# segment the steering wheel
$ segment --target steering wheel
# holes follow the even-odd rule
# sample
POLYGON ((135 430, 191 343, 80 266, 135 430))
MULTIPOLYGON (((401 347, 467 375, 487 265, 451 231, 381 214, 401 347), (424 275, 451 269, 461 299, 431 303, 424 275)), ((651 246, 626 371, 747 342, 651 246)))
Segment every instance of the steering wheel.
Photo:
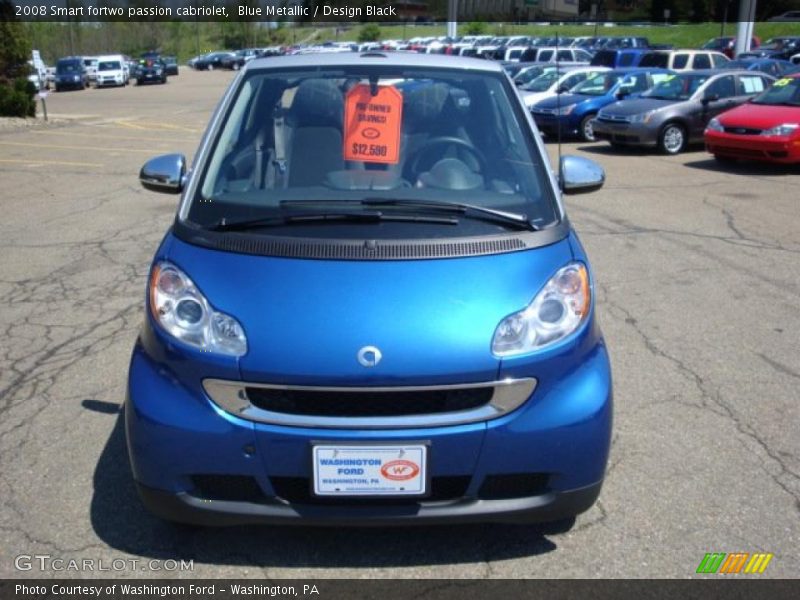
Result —
POLYGON ((481 151, 476 148, 470 143, 458 137, 452 136, 439 136, 429 140, 422 146, 409 158, 407 170, 407 174, 411 175, 413 180, 417 179, 419 175, 419 166, 423 158, 430 154, 433 149, 441 146, 450 147, 457 147, 466 151, 474 157, 479 167, 479 174, 484 175, 487 171, 487 162, 485 157, 481 151))

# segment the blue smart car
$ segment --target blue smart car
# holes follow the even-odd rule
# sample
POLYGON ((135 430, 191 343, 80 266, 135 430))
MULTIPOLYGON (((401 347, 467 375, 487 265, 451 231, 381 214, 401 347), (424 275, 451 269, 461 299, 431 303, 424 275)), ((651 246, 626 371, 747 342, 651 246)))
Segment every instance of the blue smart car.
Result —
POLYGON ((145 320, 131 358, 125 416, 129 454, 140 496, 149 510, 168 520, 208 525, 271 523, 366 525, 484 521, 530 522, 567 520, 594 504, 603 483, 611 436, 612 390, 608 355, 595 315, 594 279, 587 257, 564 211, 561 194, 591 191, 603 185, 604 173, 593 161, 565 156, 554 173, 528 112, 500 65, 487 61, 432 55, 370 52, 292 56, 251 61, 238 75, 219 104, 190 169, 181 155, 158 156, 144 165, 139 178, 147 189, 182 194, 175 220, 154 256, 145 293, 145 320))
POLYGON ((548 136, 557 136, 560 127, 563 136, 576 136, 585 141, 594 141, 593 122, 599 110, 623 98, 634 97, 650 89, 673 72, 669 70, 656 68, 623 68, 596 74, 571 89, 569 93, 540 101, 531 108, 537 127, 548 136))

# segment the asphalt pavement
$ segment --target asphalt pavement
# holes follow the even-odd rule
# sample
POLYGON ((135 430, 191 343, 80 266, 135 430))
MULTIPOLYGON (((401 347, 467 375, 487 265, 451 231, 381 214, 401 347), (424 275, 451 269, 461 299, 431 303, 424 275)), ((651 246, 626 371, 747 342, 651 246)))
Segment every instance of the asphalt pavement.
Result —
POLYGON ((140 166, 150 155, 178 151, 190 157, 232 73, 182 71, 166 85, 58 93, 47 97, 51 126, 0 130, 0 528, 0 577, 186 577, 171 561, 192 561, 192 577, 353 577, 358 578, 691 577, 707 552, 767 552, 775 555, 762 577, 796 577, 800 571, 800 263, 800 167, 752 166, 719 167, 701 147, 672 158, 645 151, 614 151, 606 144, 565 143, 562 151, 594 158, 606 168, 608 182, 600 192, 567 198, 568 213, 590 255, 596 273, 599 315, 612 358, 615 387, 614 437, 607 478, 599 502, 565 534, 534 526, 465 526, 361 530, 258 527, 195 530, 161 523, 143 510, 132 486, 121 416, 129 356, 142 318, 146 276, 152 255, 173 217, 178 198, 144 191, 136 180, 140 166), (93 569, 71 570, 69 560, 92 561, 93 569))

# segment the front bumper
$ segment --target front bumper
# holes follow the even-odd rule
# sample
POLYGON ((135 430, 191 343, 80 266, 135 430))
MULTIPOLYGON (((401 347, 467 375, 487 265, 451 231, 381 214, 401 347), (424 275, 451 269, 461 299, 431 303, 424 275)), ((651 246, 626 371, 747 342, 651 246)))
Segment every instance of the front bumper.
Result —
MULTIPOLYGON (((191 361, 175 363, 161 355, 155 360, 144 348, 152 348, 146 333, 137 345, 131 360, 125 423, 131 465, 143 502, 153 513, 170 520, 207 525, 251 524, 374 525, 459 522, 530 522, 560 520, 590 509, 600 492, 609 451, 612 415, 612 391, 608 355, 594 323, 587 334, 572 347, 543 361, 538 387, 524 406, 493 420, 435 427, 427 426, 375 430, 299 427, 249 421, 224 411, 212 402, 200 384, 203 377, 231 378, 230 365, 205 365, 201 377, 194 378, 183 371, 191 361), (398 443, 414 440, 430 443, 431 496, 423 499, 336 499, 314 497, 310 491, 312 442, 347 444, 353 442, 398 443)), ((504 367, 501 378, 533 376, 521 362, 504 367)))
POLYGON ((597 140, 605 140, 616 144, 633 145, 646 145, 653 146, 657 144, 658 138, 658 128, 649 124, 637 123, 616 122, 608 121, 596 118, 593 123, 593 131, 594 135, 597 140))
POLYGON ((579 123, 573 123, 571 119, 567 116, 558 116, 551 114, 538 113, 534 112, 533 117, 538 129, 547 136, 554 137, 559 135, 559 128, 561 136, 568 137, 574 137, 579 135, 579 123))
POLYGON ((455 503, 402 506, 381 505, 375 506, 329 506, 289 505, 276 501, 268 503, 257 503, 204 500, 186 493, 171 493, 137 484, 138 492, 143 503, 150 512, 166 520, 205 526, 222 526, 264 524, 280 525, 293 524, 308 526, 364 526, 425 525, 480 522, 523 523, 547 522, 570 518, 589 509, 599 497, 602 481, 584 488, 567 492, 553 492, 533 497, 495 500, 464 499, 455 503))
POLYGON ((791 139, 787 137, 781 138, 777 137, 771 138, 754 135, 741 135, 711 131, 706 131, 705 138, 707 151, 715 155, 727 158, 779 163, 784 164, 800 163, 800 138, 791 139))

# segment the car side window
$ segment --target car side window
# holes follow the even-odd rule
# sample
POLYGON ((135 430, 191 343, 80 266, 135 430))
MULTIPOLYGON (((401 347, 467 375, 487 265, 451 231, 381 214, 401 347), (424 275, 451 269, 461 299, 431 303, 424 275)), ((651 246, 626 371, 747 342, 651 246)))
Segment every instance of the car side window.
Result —
POLYGON ((673 58, 673 63, 672 67, 675 69, 685 69, 688 63, 689 55, 687 54, 676 54, 673 58))
POLYGON ((730 75, 721 77, 709 84, 705 92, 705 96, 715 95, 721 98, 719 99, 732 97, 736 95, 736 89, 734 77, 735 76, 730 75))
POLYGON ((758 93, 762 92, 765 88, 764 79, 757 75, 741 75, 739 79, 741 87, 741 94, 746 95, 758 93))
POLYGON ((715 68, 722 66, 726 63, 728 62, 725 57, 721 55, 713 54, 711 57, 713 64, 715 68))
POLYGON ((592 55, 585 51, 580 49, 576 49, 578 50, 575 50, 575 59, 578 61, 585 61, 587 62, 591 60, 592 56, 592 55))
POLYGON ((620 67, 627 67, 632 65, 634 60, 634 55, 630 53, 625 53, 620 56, 619 63, 618 63, 620 67))
POLYGON ((630 88, 632 93, 638 93, 647 90, 647 78, 646 74, 642 73, 638 73, 632 76, 631 81, 625 83, 630 83, 630 88))
POLYGON ((558 53, 558 60, 563 61, 572 61, 573 57, 572 56, 572 52, 569 50, 559 50, 558 53))
POLYGON ((553 50, 540 50, 537 56, 537 62, 546 62, 550 61, 553 56, 553 50))
POLYGON ((586 79, 588 73, 579 73, 567 77, 563 82, 561 87, 565 88, 570 89, 575 86, 579 83, 586 79))
POLYGON ((693 62, 693 69, 706 69, 711 68, 711 62, 709 56, 706 54, 695 54, 693 62))

